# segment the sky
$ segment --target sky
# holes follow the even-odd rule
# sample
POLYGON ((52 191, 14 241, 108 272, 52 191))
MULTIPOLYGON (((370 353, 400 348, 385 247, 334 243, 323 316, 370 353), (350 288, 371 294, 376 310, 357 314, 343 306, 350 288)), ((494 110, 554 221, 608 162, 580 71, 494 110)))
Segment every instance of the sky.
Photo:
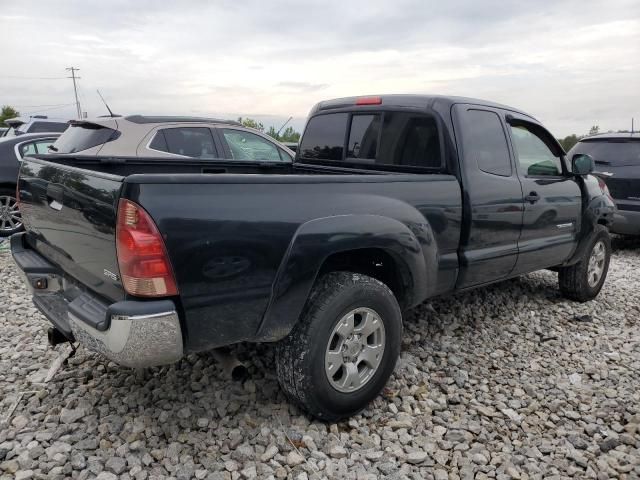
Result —
POLYGON ((64 67, 77 66, 81 107, 90 117, 107 114, 95 90, 99 89, 115 113, 213 116, 227 118, 252 117, 277 128, 291 115, 294 128, 301 130, 308 112, 317 101, 344 96, 397 93, 449 94, 487 99, 522 109, 544 123, 558 137, 587 133, 594 124, 604 131, 630 128, 632 116, 640 127, 640 7, 638 0, 580 1, 428 0, 287 2, 279 0, 162 1, 158 0, 60 1, 0 0, 0 104, 16 106, 20 112, 70 118, 75 117, 73 86, 64 67))

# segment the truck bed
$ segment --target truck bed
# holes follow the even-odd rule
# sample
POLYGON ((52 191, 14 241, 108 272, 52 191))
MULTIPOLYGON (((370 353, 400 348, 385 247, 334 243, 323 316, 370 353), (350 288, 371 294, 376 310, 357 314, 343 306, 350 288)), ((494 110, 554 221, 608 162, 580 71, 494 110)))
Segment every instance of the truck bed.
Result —
POLYGON ((307 274, 317 268, 337 245, 367 249, 367 229, 374 226, 379 230, 369 238, 369 245, 383 243, 386 230, 392 252, 391 239, 405 236, 403 250, 396 255, 419 257, 429 278, 417 298, 403 299, 408 307, 433 294, 453 288, 458 266, 457 251, 462 213, 461 189, 455 176, 437 174, 402 174, 305 165, 241 165, 191 161, 156 162, 120 159, 109 161, 69 157, 51 159, 25 158, 20 176, 19 191, 27 232, 24 243, 62 270, 71 283, 82 285, 106 305, 132 298, 126 295, 119 276, 115 237, 117 203, 123 197, 140 204, 153 218, 164 240, 180 290, 177 298, 187 351, 198 351, 246 340, 277 340, 281 333, 272 328, 272 318, 295 314, 302 306, 314 280, 307 274), (203 170, 214 167, 225 172, 208 173, 203 170), (304 254, 295 250, 304 244, 304 254))

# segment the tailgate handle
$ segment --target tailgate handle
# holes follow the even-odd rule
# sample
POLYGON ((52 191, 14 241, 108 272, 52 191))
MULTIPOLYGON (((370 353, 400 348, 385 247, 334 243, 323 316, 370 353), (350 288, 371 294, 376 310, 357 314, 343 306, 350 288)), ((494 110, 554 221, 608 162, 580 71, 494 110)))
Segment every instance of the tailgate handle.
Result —
POLYGON ((46 192, 47 201, 50 207, 56 210, 61 210, 63 202, 63 186, 59 184, 53 184, 49 183, 47 187, 46 192))

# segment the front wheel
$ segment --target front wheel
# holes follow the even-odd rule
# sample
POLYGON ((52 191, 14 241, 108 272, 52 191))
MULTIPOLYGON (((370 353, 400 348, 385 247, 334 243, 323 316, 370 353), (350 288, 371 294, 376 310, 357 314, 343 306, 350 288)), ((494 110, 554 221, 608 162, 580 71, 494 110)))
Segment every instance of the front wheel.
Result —
POLYGON ((354 415, 360 411, 379 394, 393 372, 400 350, 402 332, 402 316, 397 301, 390 289, 380 281, 361 274, 346 272, 333 272, 322 277, 314 288, 299 322, 287 337, 277 345, 277 374, 281 386, 288 396, 314 417, 327 421, 333 421, 354 415))
POLYGON ((559 286, 563 295, 570 299, 582 302, 594 299, 600 291, 606 278, 610 261, 611 251, 610 237, 607 228, 599 226, 581 260, 576 264, 558 269, 559 286))

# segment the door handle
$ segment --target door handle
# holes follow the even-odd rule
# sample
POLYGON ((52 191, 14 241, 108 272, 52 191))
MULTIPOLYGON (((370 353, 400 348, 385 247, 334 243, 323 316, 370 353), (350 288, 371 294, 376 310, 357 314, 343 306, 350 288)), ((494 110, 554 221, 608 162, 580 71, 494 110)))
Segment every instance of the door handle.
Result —
POLYGON ((531 191, 529 195, 525 196, 525 200, 530 203, 533 204, 540 200, 540 196, 535 191, 531 191))

